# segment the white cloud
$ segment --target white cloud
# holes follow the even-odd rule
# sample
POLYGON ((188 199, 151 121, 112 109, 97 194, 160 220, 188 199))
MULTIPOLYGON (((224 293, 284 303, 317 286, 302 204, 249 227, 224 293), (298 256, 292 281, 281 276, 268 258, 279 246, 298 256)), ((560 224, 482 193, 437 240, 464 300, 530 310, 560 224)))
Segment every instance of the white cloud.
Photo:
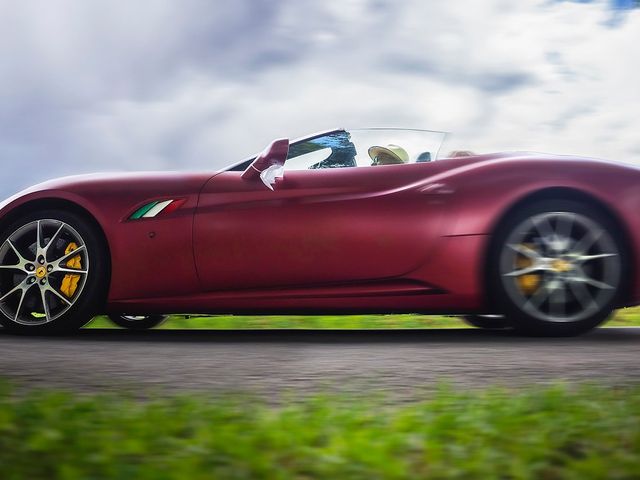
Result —
POLYGON ((272 137, 295 136, 334 126, 401 126, 445 129, 455 132, 450 147, 481 150, 526 149, 593 155, 640 162, 640 140, 637 135, 640 71, 635 61, 640 40, 640 9, 626 12, 623 21, 613 24, 607 4, 536 1, 440 2, 367 0, 226 2, 141 0, 137 2, 0 0, 0 164, 5 172, 0 192, 6 194, 43 178, 76 172, 128 169, 217 169, 262 148, 272 137))

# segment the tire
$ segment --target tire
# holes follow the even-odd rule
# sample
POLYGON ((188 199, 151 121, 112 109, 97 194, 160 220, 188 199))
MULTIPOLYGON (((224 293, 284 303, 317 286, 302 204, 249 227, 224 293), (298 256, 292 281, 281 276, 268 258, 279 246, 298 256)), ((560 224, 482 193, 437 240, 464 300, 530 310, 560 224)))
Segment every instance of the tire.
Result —
POLYGON ((120 314, 121 315, 116 314, 112 315, 109 315, 110 320, 115 324, 120 327, 132 330, 147 330, 158 326, 165 321, 169 317, 162 315, 153 315, 135 316, 120 314))
POLYGON ((533 336, 572 336, 584 333, 604 322, 618 304, 625 290, 629 265, 626 245, 616 224, 604 213, 588 204, 572 200, 543 200, 518 210, 506 219, 496 232, 491 245, 487 270, 490 302, 496 311, 504 314, 507 321, 520 333, 533 336))
POLYGON ((491 330, 502 330, 511 328, 511 326, 507 320, 501 315, 467 315, 463 317, 465 322, 471 326, 482 329, 491 330))
POLYGON ((70 332, 79 329, 104 308, 108 286, 109 270, 108 250, 101 236, 87 219, 73 212, 52 209, 29 213, 7 227, 0 236, 0 323, 8 332, 23 334, 49 334, 70 332))

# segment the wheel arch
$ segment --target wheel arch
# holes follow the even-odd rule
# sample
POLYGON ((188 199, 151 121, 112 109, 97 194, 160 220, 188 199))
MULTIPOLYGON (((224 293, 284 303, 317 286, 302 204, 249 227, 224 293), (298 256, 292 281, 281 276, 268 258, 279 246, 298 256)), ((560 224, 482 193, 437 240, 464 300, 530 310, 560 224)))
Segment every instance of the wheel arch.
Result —
POLYGON ((623 306, 631 300, 631 288, 634 284, 637 273, 633 267, 636 263, 636 255, 632 248, 631 235, 627 226, 619 214, 607 205, 604 201, 589 193, 572 187, 550 187, 529 193, 512 203, 498 215, 491 228, 490 238, 485 247, 482 274, 484 290, 482 294, 486 302, 490 301, 490 293, 488 289, 488 280, 491 258, 491 250, 493 246, 495 235, 511 216, 526 205, 535 202, 547 200, 571 200, 587 204, 609 218, 613 223, 629 261, 629 277, 626 282, 621 297, 623 306))
MULTIPOLYGON (((107 237, 103 228, 96 218, 88 210, 77 203, 67 199, 51 197, 30 200, 17 206, 5 214, 0 220, 0 232, 23 216, 40 210, 51 209, 57 209, 73 213, 81 217, 90 223, 92 227, 102 241, 103 252, 106 256, 107 276, 105 284, 110 285, 111 279, 112 259, 110 246, 107 237)), ((105 292, 105 302, 108 292, 105 292)))

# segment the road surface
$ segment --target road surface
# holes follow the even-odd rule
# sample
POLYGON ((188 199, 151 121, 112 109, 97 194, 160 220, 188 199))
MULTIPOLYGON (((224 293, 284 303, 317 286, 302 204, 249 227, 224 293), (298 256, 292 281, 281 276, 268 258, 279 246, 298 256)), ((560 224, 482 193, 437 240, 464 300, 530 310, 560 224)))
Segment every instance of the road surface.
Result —
POLYGON ((188 391, 204 391, 213 393, 248 392, 271 399, 322 391, 383 391, 395 398, 418 399, 443 380, 460 388, 473 388, 496 384, 509 387, 552 383, 558 381, 591 381, 617 385, 640 381, 640 328, 606 328, 578 338, 558 339, 534 339, 470 329, 455 330, 351 331, 183 331, 157 330, 139 333, 121 330, 83 330, 72 336, 58 337, 16 337, 0 332, 0 376, 10 379, 21 388, 52 387, 88 392, 123 390, 155 395, 188 391))

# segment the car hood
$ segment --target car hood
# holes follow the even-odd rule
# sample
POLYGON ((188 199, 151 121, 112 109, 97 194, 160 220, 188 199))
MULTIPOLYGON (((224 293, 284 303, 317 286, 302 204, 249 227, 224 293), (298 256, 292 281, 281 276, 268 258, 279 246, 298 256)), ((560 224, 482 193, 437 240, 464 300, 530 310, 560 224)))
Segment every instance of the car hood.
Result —
POLYGON ((125 173, 101 173, 71 176, 53 179, 37 184, 17 193, 0 203, 0 212, 10 205, 25 199, 38 198, 49 195, 60 196, 70 195, 83 197, 87 195, 94 197, 102 193, 106 195, 121 192, 125 193, 134 190, 142 192, 176 193, 185 194, 198 192, 202 187, 214 174, 210 172, 195 172, 191 173, 171 172, 129 172, 125 173))

